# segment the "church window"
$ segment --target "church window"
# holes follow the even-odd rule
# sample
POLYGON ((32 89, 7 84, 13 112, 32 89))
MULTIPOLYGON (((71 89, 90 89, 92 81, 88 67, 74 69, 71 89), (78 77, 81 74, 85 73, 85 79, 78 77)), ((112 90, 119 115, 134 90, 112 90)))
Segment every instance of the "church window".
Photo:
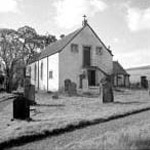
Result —
POLYGON ((103 48, 101 47, 96 47, 96 54, 98 55, 102 55, 103 51, 103 48))
POLYGON ((49 79, 52 79, 53 77, 53 71, 49 71, 49 79))
POLYGON ((71 44, 71 52, 76 53, 78 53, 79 49, 78 51, 78 45, 76 44, 71 44))
POLYGON ((41 81, 43 78, 43 61, 41 64, 41 81))

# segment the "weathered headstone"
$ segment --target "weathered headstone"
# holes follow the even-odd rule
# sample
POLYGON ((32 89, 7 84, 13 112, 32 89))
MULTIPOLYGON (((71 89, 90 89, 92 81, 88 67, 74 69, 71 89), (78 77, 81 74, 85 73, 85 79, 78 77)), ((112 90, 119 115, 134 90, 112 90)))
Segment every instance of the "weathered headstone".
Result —
POLYGON ((24 119, 22 120, 26 119, 29 119, 30 117, 30 115, 29 102, 25 97, 21 96, 18 96, 13 102, 13 118, 16 119, 24 119))
POLYGON ((76 90, 76 83, 72 82, 71 83, 69 87, 68 94, 71 95, 76 95, 77 91, 76 90))
POLYGON ((145 89, 149 88, 148 87, 148 81, 146 76, 141 76, 141 87, 145 89))
POLYGON ((66 79, 64 82, 65 87, 65 91, 68 91, 71 83, 71 80, 70 79, 66 79))
POLYGON ((106 77, 106 79, 103 83, 102 86, 103 84, 103 103, 107 103, 115 101, 114 100, 113 90, 111 81, 109 77, 106 77))
POLYGON ((70 79, 66 79, 64 83, 65 83, 65 92, 68 93, 69 96, 74 95, 77 93, 76 88, 76 83, 72 82, 71 81, 70 79))
POLYGON ((28 99, 32 105, 33 104, 35 103, 35 86, 30 83, 30 77, 27 76, 25 79, 24 86, 24 97, 28 99))

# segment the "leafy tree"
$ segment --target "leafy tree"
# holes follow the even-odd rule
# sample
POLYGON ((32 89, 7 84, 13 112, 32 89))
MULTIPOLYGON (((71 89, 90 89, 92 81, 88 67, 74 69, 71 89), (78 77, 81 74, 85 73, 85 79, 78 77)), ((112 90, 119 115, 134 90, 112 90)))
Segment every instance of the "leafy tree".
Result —
POLYGON ((34 28, 27 26, 23 26, 25 27, 22 27, 17 30, 21 39, 22 39, 23 45, 22 50, 27 54, 23 55, 27 57, 24 57, 25 61, 24 59, 25 64, 27 64, 28 60, 38 53, 39 53, 38 49, 42 50, 43 49, 47 46, 53 42, 55 42, 57 40, 55 36, 53 35, 48 34, 48 33, 45 35, 41 35, 37 34, 36 30, 34 28))
POLYGON ((46 34, 48 35, 41 35, 38 37, 41 41, 41 48, 43 49, 50 44, 58 40, 56 38, 54 35, 46 34))
POLYGON ((53 35, 48 34, 48 33, 45 35, 41 35, 37 34, 37 33, 34 28, 27 26, 23 26, 25 27, 22 27, 17 30, 20 36, 21 39, 22 37, 23 45, 23 51, 28 51, 26 52, 30 54, 30 57, 36 53, 37 53, 37 49, 43 49, 47 46, 53 42, 55 42, 57 40, 55 36, 53 35))
POLYGON ((11 88, 13 75, 13 68, 17 61, 23 58, 23 54, 21 49, 20 47, 22 44, 20 40, 19 41, 19 36, 17 32, 15 30, 11 29, 1 29, 0 32, 0 56, 4 63, 5 63, 5 67, 4 71, 5 69, 6 83, 6 88, 7 92, 11 92, 11 88))
POLYGON ((42 49, 52 42, 56 41, 56 40, 55 36, 49 35, 38 35, 35 29, 28 26, 26 26, 19 28, 17 31, 12 29, 0 29, 0 57, 3 61, 5 63, 5 67, 6 85, 6 90, 7 92, 11 92, 12 88, 13 77, 16 72, 16 70, 15 68, 17 64, 21 62, 22 63, 24 67, 21 69, 25 69, 25 67, 27 63, 29 58, 36 54, 38 48, 42 49))
POLYGON ((37 39, 38 35, 36 31, 31 27, 27 26, 23 26, 25 27, 22 27, 17 30, 19 37, 22 42, 22 51, 26 53, 27 60, 28 58, 29 57, 35 53, 37 48, 40 47, 40 44, 38 40, 37 39))

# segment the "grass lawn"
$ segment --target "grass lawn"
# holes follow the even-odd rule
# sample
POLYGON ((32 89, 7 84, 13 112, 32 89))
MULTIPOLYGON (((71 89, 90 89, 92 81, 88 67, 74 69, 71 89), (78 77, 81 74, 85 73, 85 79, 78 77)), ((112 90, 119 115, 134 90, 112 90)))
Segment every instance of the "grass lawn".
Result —
MULTIPOLYGON (((60 95, 58 99, 53 99, 52 94, 44 93, 40 93, 36 94, 36 99, 37 105, 31 107, 31 115, 32 121, 29 122, 17 120, 11 121, 13 108, 12 103, 7 106, 3 110, 0 114, 1 119, 0 122, 0 143, 1 143, 22 137, 34 135, 44 135, 50 133, 56 129, 63 129, 71 127, 77 127, 80 125, 84 125, 90 123, 100 122, 109 119, 114 118, 119 115, 123 115, 127 113, 131 113, 135 111, 146 109, 150 109, 150 98, 147 91, 141 90, 124 90, 121 92, 114 92, 115 98, 115 103, 103 104, 102 102, 102 98, 99 96, 83 95, 85 96, 75 96, 69 97, 64 95, 60 95)), ((94 143, 95 139, 91 142, 94 143)))
POLYGON ((146 122, 148 123, 140 123, 137 125, 132 125, 131 127, 125 128, 122 129, 116 132, 107 132, 104 134, 98 137, 88 140, 78 142, 69 144, 65 147, 64 146, 62 150, 149 150, 150 148, 150 121, 146 122))

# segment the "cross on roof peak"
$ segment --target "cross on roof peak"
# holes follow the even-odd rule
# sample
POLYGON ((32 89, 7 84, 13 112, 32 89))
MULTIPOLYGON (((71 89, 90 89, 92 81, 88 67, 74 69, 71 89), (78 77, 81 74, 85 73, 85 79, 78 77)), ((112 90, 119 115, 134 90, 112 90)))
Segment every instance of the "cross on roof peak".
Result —
POLYGON ((84 20, 85 20, 87 16, 84 14, 83 16, 84 20))
POLYGON ((87 18, 86 20, 87 17, 84 13, 83 17, 84 19, 82 23, 83 26, 87 25, 87 18))

